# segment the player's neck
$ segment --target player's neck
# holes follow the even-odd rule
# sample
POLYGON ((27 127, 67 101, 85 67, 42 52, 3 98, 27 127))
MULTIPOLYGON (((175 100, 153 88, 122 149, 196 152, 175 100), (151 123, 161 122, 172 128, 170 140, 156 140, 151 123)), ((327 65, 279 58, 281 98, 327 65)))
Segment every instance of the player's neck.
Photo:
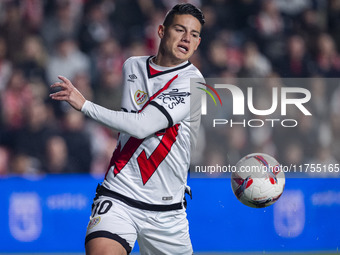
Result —
POLYGON ((179 65, 185 62, 186 61, 180 60, 176 60, 169 58, 166 57, 159 53, 152 59, 152 61, 153 63, 159 66, 168 67, 174 67, 179 65))

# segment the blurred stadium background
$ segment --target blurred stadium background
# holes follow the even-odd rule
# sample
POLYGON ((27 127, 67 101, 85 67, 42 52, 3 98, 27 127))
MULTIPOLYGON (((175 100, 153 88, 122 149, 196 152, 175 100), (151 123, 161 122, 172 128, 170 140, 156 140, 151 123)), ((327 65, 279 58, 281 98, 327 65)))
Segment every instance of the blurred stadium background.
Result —
MULTIPOLYGON (((52 102, 48 97, 50 85, 59 74, 70 78, 86 98, 111 109, 120 109, 121 71, 123 62, 130 56, 155 54, 159 42, 155 32, 167 10, 179 1, 169 0, 0 0, 0 217, 0 254, 43 254, 47 253, 84 254, 84 236, 96 185, 101 181, 116 143, 116 133, 86 118, 63 103, 52 102)), ((206 16, 201 45, 190 61, 198 67, 205 77, 234 78, 311 78, 316 83, 311 85, 313 118, 299 119, 303 125, 289 134, 278 130, 225 129, 206 141, 198 155, 210 163, 233 164, 245 154, 254 151, 270 153, 285 165, 316 162, 324 164, 338 164, 340 160, 340 89, 336 78, 340 77, 340 0, 194 0, 189 1, 202 9, 206 16), (331 85, 324 81, 333 81, 331 85)), ((193 200, 188 201, 188 217, 190 221, 190 230, 195 251, 204 254, 266 254, 279 253, 339 254, 340 238, 340 189, 339 174, 312 179, 310 175, 291 176, 287 181, 284 194, 274 206, 257 210, 245 207, 232 194, 229 178, 190 178, 189 183, 193 189, 193 200)))

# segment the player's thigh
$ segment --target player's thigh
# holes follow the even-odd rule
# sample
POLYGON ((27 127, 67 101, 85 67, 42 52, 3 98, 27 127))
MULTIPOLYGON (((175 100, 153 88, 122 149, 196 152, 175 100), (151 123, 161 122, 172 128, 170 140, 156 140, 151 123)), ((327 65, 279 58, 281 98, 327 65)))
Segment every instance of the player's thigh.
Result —
POLYGON ((140 247, 140 251, 141 255, 151 254, 164 255, 174 255, 172 254, 181 255, 192 255, 193 253, 189 232, 189 226, 185 210, 175 210, 177 211, 165 212, 160 212, 155 215, 155 217, 149 217, 146 224, 144 225, 145 227, 140 233, 137 239, 140 247))
POLYGON ((85 247, 86 253, 86 255, 127 255, 127 252, 125 248, 118 242, 114 240, 108 238, 104 238, 100 237, 100 238, 91 239, 90 241, 86 243, 85 247))
POLYGON ((94 253, 99 246, 103 246, 103 252, 110 250, 109 247, 117 247, 125 249, 126 253, 130 253, 133 248, 137 237, 137 233, 134 222, 130 213, 128 206, 121 202, 111 198, 101 196, 94 201, 93 207, 89 223, 87 227, 86 239, 85 240, 86 250, 91 254, 102 254, 100 253, 94 253))

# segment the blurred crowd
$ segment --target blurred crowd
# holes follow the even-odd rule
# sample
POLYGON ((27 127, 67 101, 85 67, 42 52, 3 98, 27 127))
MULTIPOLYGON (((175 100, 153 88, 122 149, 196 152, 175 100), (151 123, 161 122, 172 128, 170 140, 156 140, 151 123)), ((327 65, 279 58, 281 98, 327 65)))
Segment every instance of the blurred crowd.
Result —
MULTIPOLYGON (((87 98, 107 108, 119 110, 121 97, 121 71, 124 61, 131 56, 156 54, 159 41, 156 33, 158 25, 162 23, 167 11, 179 0, 2 0, 0 4, 0 174, 82 173, 101 174, 106 172, 108 163, 116 144, 117 133, 88 119, 65 103, 51 101, 48 96, 52 91, 48 88, 61 75, 68 77, 87 98)), ((246 78, 313 78, 311 103, 314 115, 310 118, 299 117, 300 127, 292 129, 264 129, 232 128, 216 135, 215 141, 223 141, 224 149, 215 151, 207 141, 202 151, 209 162, 233 163, 247 152, 260 151, 270 153, 286 164, 312 162, 340 162, 340 89, 337 84, 327 85, 328 78, 340 77, 340 0, 194 0, 188 1, 200 7, 205 14, 206 23, 203 29, 201 45, 190 61, 198 67, 205 77, 246 78), (223 155, 221 151, 227 152, 228 156, 223 155)))

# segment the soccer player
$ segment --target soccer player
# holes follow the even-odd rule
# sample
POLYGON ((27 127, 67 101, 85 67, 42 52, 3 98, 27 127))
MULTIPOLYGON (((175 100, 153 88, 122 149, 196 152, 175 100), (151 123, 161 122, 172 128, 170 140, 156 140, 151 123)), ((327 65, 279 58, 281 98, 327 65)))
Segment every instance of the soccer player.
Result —
POLYGON ((190 152, 196 141, 200 119, 200 98, 194 100, 195 90, 190 89, 190 78, 203 78, 200 72, 188 60, 200 44, 200 32, 205 21, 202 12, 192 4, 178 4, 167 13, 163 25, 158 26, 158 35, 161 39, 157 55, 144 57, 130 57, 123 65, 123 84, 122 111, 112 111, 86 100, 67 78, 59 76, 60 81, 50 86, 53 88, 57 87, 61 90, 50 95, 53 100, 66 100, 71 106, 97 121, 119 131, 118 144, 114 152, 102 184, 98 186, 86 235, 85 244, 87 254, 129 254, 137 239, 141 254, 193 254, 186 216, 184 196, 187 189, 187 175, 190 162, 190 152))

